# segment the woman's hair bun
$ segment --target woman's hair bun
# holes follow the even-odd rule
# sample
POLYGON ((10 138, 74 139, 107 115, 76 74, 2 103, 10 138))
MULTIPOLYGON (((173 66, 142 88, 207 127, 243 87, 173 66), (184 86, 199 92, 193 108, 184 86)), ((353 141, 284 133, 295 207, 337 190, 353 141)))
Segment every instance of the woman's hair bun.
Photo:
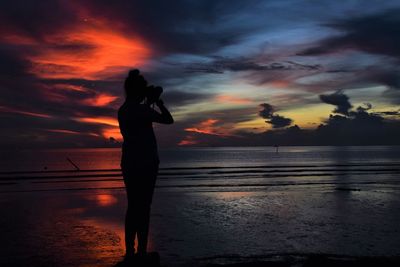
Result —
POLYGON ((138 76, 139 76, 140 72, 138 69, 133 69, 135 70, 130 70, 128 76, 130 78, 134 78, 138 76))

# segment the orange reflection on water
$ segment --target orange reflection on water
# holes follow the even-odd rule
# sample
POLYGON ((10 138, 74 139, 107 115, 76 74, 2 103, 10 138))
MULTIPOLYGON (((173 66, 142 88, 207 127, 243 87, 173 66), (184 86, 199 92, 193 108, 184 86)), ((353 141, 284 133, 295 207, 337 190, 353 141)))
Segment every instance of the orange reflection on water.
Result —
POLYGON ((118 201, 118 199, 117 198, 110 194, 98 194, 100 195, 96 195, 97 203, 100 206, 111 206, 117 203, 118 201))
POLYGON ((85 198, 92 201, 96 203, 97 206, 101 207, 105 207, 112 206, 118 203, 118 199, 114 196, 115 195, 103 193, 101 194, 95 194, 86 196, 85 198))

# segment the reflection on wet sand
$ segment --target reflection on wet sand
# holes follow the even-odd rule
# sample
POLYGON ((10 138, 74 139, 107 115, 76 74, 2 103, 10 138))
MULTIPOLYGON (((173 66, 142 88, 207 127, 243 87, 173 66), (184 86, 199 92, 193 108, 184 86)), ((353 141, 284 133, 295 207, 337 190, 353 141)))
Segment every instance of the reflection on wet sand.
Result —
POLYGON ((100 223, 95 219, 90 219, 89 211, 96 213, 101 212, 81 195, 58 193, 56 194, 21 194, 17 196, 7 196, 7 200, 2 199, 1 205, 7 216, 7 220, 0 220, 1 229, 8 229, 7 234, 3 235, 2 244, 7 244, 2 251, 0 259, 0 266, 111 266, 123 253, 117 224, 113 225, 107 225, 100 223), (13 202, 13 206, 6 205, 13 202))
MULTIPOLYGON (((187 174, 183 177, 174 169, 158 180, 152 209, 149 250, 160 252, 162 265, 173 266, 204 266, 210 263, 232 263, 244 260, 253 261, 252 255, 264 255, 266 259, 271 255, 347 254, 352 256, 397 256, 400 239, 398 231, 400 200, 397 171, 393 165, 369 165, 319 167, 332 169, 330 176, 313 175, 314 168, 301 177, 290 174, 282 176, 270 173, 271 168, 255 168, 243 178, 243 169, 226 169, 203 169, 201 174, 187 174), (343 182, 356 183, 358 191, 350 192, 336 190, 338 184, 343 182), (370 172, 371 168, 379 173, 379 180, 370 172), (346 174, 341 174, 343 168, 347 168, 346 174)), ((0 266, 112 266, 121 259, 124 253, 123 240, 123 222, 126 205, 125 191, 118 177, 104 178, 63 178, 19 180, 17 184, 3 186, 0 196, 0 206, 3 214, 0 218, 1 239, 0 266)), ((290 172, 297 173, 299 168, 294 166, 290 172)))
POLYGON ((118 200, 116 197, 111 194, 97 194, 91 195, 93 194, 89 195, 88 194, 87 199, 90 200, 95 201, 97 205, 101 207, 112 206, 116 204, 117 204, 118 200))

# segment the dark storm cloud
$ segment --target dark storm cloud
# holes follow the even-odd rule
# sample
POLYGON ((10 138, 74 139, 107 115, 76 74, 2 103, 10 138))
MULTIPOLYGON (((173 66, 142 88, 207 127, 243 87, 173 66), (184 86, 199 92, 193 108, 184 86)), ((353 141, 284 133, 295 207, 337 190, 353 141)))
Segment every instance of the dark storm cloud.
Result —
POLYGON ((283 116, 276 114, 275 115, 275 110, 273 106, 267 103, 263 103, 259 105, 262 109, 259 112, 259 116, 260 116, 265 119, 267 119, 265 123, 271 124, 273 128, 282 128, 288 126, 292 123, 292 120, 283 116))
POLYGON ((259 116, 260 116, 265 119, 268 119, 272 117, 275 110, 274 109, 271 104, 265 103, 263 103, 259 105, 261 106, 259 107, 263 108, 259 111, 259 116))
POLYGON ((338 36, 325 39, 317 46, 305 50, 298 54, 303 55, 318 55, 332 52, 336 52, 347 49, 354 49, 364 51, 369 53, 386 55, 395 57, 399 59, 400 55, 400 19, 399 15, 400 9, 393 9, 382 13, 339 20, 335 22, 325 24, 323 25, 340 31, 344 34, 338 36))
POLYGON ((325 123, 319 126, 314 133, 320 142, 327 143, 348 145, 349 144, 358 144, 362 145, 367 144, 399 144, 398 140, 396 136, 400 131, 400 123, 397 121, 386 120, 378 114, 369 113, 362 108, 358 108, 354 111, 350 111, 348 116, 332 115, 327 119, 325 123))
POLYGON ((292 123, 292 120, 289 118, 284 117, 279 115, 273 115, 270 119, 266 121, 268 123, 272 125, 274 129, 275 128, 282 128, 288 126, 292 123))
POLYGON ((375 112, 369 112, 374 106, 370 103, 366 103, 354 109, 351 109, 352 106, 347 95, 346 95, 341 92, 337 92, 327 96, 325 96, 325 100, 331 101, 326 103, 337 105, 337 109, 333 112, 343 115, 330 115, 328 119, 315 130, 315 134, 323 140, 337 140, 334 142, 353 143, 361 142, 366 143, 374 138, 377 143, 394 142, 395 144, 395 132, 400 131, 400 122, 398 121, 385 118, 381 115, 388 115, 395 114, 389 111, 377 113, 375 112))
POLYGON ((336 92, 331 94, 321 95, 319 95, 320 98, 322 102, 336 106, 335 110, 332 112, 347 115, 348 115, 350 108, 351 110, 352 105, 350 104, 348 96, 339 91, 336 92))
POLYGON ((372 108, 372 104, 370 103, 364 103, 363 106, 361 106, 357 107, 357 108, 356 110, 360 112, 364 112, 370 110, 372 108))

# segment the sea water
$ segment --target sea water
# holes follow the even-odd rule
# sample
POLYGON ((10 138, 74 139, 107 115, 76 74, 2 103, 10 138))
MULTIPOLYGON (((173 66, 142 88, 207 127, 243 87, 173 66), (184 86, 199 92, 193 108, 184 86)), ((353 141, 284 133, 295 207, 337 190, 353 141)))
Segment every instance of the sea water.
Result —
MULTIPOLYGON (((213 259, 220 263, 278 254, 325 254, 367 256, 373 255, 384 256, 399 255, 400 237, 398 225, 400 205, 400 147, 373 146, 369 147, 243 147, 160 149, 161 164, 152 207, 149 249, 159 251, 163 264, 174 266, 185 264, 191 266, 213 259)), ((37 257, 37 266, 44 266, 48 261, 58 266, 109 266, 123 255, 123 223, 126 204, 126 197, 119 167, 120 149, 82 149, 2 151, 0 163, 0 205, 2 212, 0 227, 5 230, 1 242, 6 244, 0 254, 0 263, 31 263, 37 257)))
MULTIPOLYGON (((314 165, 328 164, 335 165, 339 164, 376 163, 400 162, 400 146, 298 146, 294 147, 201 147, 193 148, 187 147, 168 149, 160 149, 161 168, 166 167, 230 167, 234 166, 279 165, 307 164, 314 165)), ((50 170, 74 170, 75 168, 66 158, 70 159, 81 169, 104 169, 119 168, 121 153, 121 148, 91 148, 87 149, 59 149, 37 150, 0 150, 0 171, 27 171, 50 170)))

